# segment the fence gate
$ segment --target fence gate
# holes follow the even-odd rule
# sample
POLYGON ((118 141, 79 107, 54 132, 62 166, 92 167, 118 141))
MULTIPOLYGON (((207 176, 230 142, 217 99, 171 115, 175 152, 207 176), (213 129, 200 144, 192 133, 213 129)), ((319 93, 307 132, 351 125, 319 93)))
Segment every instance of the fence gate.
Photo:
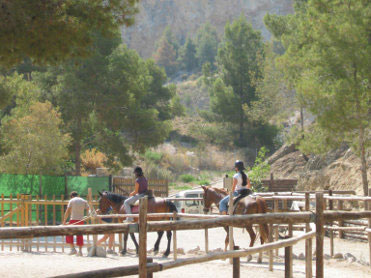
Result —
MULTIPOLYGON (((118 176, 114 176, 113 178, 112 176, 112 181, 113 191, 118 194, 127 195, 134 190, 135 180, 130 178, 122 177, 118 176)), ((148 181, 149 189, 153 191, 153 194, 157 197, 168 197, 169 189, 168 184, 168 180, 163 180, 149 179, 148 181)))

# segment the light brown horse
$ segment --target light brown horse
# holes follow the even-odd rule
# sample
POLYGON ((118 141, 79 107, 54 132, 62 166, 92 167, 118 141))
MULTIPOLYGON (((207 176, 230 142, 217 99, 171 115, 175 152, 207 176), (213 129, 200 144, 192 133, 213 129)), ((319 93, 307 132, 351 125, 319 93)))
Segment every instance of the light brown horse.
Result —
MULTIPOLYGON (((235 205, 233 214, 244 215, 244 214, 267 213, 267 206, 265 200, 259 197, 254 198, 250 196, 247 196, 243 198, 235 205)), ((225 190, 220 188, 215 188, 208 186, 202 186, 204 193, 203 197, 204 207, 204 211, 205 213, 209 212, 212 204, 215 204, 219 208, 219 202, 229 193, 225 190)), ((267 223, 259 225, 261 244, 268 241, 269 230, 267 223)), ((256 235, 251 224, 249 224, 245 227, 248 232, 250 236, 251 241, 249 246, 253 247, 256 237, 256 235)), ((229 231, 228 227, 224 227, 227 233, 225 241, 225 250, 226 252, 229 242, 229 231)), ((260 262, 260 256, 259 259, 260 262)))
MULTIPOLYGON (((114 212, 118 214, 125 214, 124 201, 129 197, 106 191, 102 192, 104 193, 98 192, 100 196, 99 203, 99 209, 104 215, 111 206, 114 212)), ((177 211, 176 205, 170 201, 166 200, 162 198, 153 197, 148 199, 148 204, 147 213, 167 213, 177 211)), ((154 246, 154 253, 156 254, 159 250, 159 245, 162 237, 165 231, 159 231, 157 239, 154 246)), ((167 248, 163 256, 166 257, 170 254, 170 249, 172 233, 171 231, 167 231, 167 237, 168 241, 167 248)), ((124 233, 124 245, 121 254, 126 254, 127 249, 127 245, 128 233, 124 233)), ((130 236, 134 243, 136 248, 137 254, 139 246, 136 240, 134 233, 130 233, 130 236)), ((136 205, 132 207, 132 213, 135 214, 139 212, 138 206, 136 205)), ((125 219, 120 217, 119 222, 121 222, 125 219)))

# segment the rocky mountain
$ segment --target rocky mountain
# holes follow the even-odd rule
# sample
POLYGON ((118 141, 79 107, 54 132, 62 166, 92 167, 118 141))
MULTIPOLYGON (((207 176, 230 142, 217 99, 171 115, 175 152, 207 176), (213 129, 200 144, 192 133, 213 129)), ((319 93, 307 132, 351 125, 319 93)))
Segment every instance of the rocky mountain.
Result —
MULTIPOLYGON (((356 156, 349 147, 345 145, 324 155, 310 155, 308 161, 305 160, 301 152, 297 151, 294 146, 289 146, 285 145, 270 157, 268 161, 271 165, 271 170, 274 174, 275 178, 294 178, 298 179, 298 190, 321 190, 325 189, 340 190, 355 190, 358 195, 363 195, 363 191, 361 173, 361 163, 359 157, 356 156)), ((371 170, 368 166, 368 179, 371 180, 371 170)), ((371 156, 366 157, 369 166, 371 163, 371 156)))
POLYGON ((179 41, 185 41, 187 36, 193 36, 198 28, 206 22, 210 22, 217 30, 221 36, 224 31, 224 27, 227 21, 232 21, 243 13, 252 24, 254 28, 261 30, 264 38, 268 39, 270 35, 264 25, 263 20, 266 13, 283 14, 293 13, 292 0, 142 0, 140 3, 140 12, 136 17, 136 23, 131 27, 122 29, 123 40, 127 43, 129 47, 135 49, 144 57, 150 57, 154 51, 157 40, 161 37, 164 29, 169 25, 179 41))

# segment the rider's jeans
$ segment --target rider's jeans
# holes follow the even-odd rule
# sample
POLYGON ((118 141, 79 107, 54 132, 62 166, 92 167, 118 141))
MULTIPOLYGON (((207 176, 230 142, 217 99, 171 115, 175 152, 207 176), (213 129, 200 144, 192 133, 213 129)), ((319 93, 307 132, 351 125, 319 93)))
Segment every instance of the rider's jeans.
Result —
MULTIPOLYGON (((220 201, 219 206, 220 213, 221 212, 225 212, 223 211, 227 212, 227 208, 229 201, 229 195, 225 197, 220 201)), ((235 197, 239 195, 237 191, 234 191, 233 194, 234 198, 235 197)))
MULTIPOLYGON (((131 214, 131 205, 134 205, 135 202, 141 198, 145 196, 145 194, 137 194, 135 195, 130 197, 124 201, 124 206, 126 215, 127 214, 131 214)), ((130 221, 133 221, 133 219, 131 218, 126 218, 130 221)))

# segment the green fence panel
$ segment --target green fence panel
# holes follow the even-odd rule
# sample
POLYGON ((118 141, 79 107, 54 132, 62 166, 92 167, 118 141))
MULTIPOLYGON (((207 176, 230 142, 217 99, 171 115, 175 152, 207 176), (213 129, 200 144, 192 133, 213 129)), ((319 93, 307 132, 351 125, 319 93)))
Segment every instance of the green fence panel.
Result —
POLYGON ((109 190, 109 177, 88 177, 72 176, 68 176, 67 180, 68 184, 68 192, 75 191, 81 196, 87 196, 89 187, 92 188, 92 194, 97 196, 99 190, 100 191, 109 190))

